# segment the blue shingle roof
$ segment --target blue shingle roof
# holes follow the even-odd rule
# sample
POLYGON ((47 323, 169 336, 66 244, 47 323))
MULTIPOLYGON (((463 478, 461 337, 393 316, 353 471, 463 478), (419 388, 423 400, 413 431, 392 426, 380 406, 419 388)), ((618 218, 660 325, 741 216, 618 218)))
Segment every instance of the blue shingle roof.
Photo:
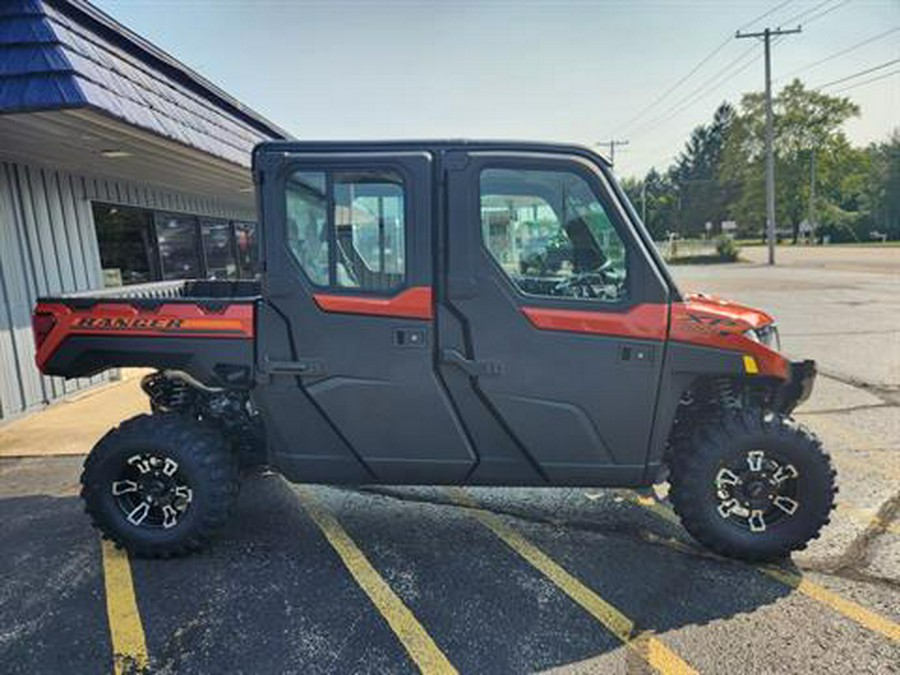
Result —
POLYGON ((263 140, 290 137, 287 133, 244 106, 182 64, 111 19, 84 0, 5 0, 0 6, 0 114, 5 113, 85 107, 96 109, 128 123, 243 166, 249 165, 250 152, 255 144, 263 140))

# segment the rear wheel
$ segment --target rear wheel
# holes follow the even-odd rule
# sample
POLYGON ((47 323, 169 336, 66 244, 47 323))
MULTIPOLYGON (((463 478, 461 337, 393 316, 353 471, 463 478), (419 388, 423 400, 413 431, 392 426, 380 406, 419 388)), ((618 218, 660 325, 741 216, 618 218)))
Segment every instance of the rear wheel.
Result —
POLYGON ((784 415, 752 409, 727 414, 698 428, 675 448, 670 462, 671 501, 684 526, 698 541, 719 554, 754 561, 777 559, 806 546, 829 521, 836 491, 834 470, 818 439, 807 429, 784 415))
POLYGON ((184 416, 170 413, 134 417, 108 433, 93 449, 85 462, 81 480, 86 510, 103 535, 139 557, 163 557, 182 555, 203 547, 227 520, 236 498, 238 489, 238 471, 236 457, 216 431, 184 416))

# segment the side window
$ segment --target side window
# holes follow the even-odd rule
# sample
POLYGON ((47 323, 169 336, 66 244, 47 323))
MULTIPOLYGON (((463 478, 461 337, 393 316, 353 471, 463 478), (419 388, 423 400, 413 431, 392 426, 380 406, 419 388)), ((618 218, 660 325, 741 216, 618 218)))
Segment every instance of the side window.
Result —
POLYGON ((336 238, 338 251, 336 285, 344 287, 357 287, 375 290, 388 290, 402 284, 405 270, 404 203, 404 191, 401 177, 394 172, 363 172, 359 173, 339 173, 334 176, 336 238))
POLYGON ((402 176, 392 171, 340 171, 327 176, 321 172, 294 172, 286 183, 287 240, 289 248, 311 281, 317 285, 380 291, 387 291, 402 285, 405 277, 405 195, 402 176), (328 213, 329 200, 333 205, 332 213, 328 213))
POLYGON ((286 230, 287 244, 289 249, 311 281, 318 285, 329 285, 329 239, 327 229, 327 202, 325 190, 326 181, 324 173, 310 172, 295 172, 288 178, 286 186, 286 230))
POLYGON ((627 296, 628 261, 626 249, 600 202, 584 179, 574 173, 558 171, 500 169, 484 169, 480 178, 480 201, 483 241, 489 252, 514 284, 526 294, 562 298, 580 298, 606 302, 619 302, 627 296))

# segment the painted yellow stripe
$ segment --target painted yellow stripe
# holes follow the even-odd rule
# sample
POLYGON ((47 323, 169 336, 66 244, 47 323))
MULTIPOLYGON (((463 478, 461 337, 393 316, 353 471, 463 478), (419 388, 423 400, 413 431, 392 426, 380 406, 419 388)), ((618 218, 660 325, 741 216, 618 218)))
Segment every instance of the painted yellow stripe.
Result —
POLYGON ((148 668, 149 660, 142 623, 137 605, 129 560, 127 554, 105 539, 101 541, 107 613, 114 660, 114 672, 118 675, 142 670, 148 668))
MULTIPOLYGON (((868 629, 881 634, 895 641, 900 641, 900 624, 893 621, 835 593, 817 584, 802 576, 772 566, 758 565, 755 569, 815 600, 854 622, 868 629)), ((680 524, 676 514, 668 507, 652 499, 636 496, 631 500, 671 523, 680 524)))
POLYGON ((635 635, 635 624, 623 613, 581 582, 518 532, 510 527, 499 517, 480 508, 477 502, 466 492, 460 488, 447 489, 456 503, 469 509, 469 513, 553 583, 658 672, 676 675, 697 673, 692 667, 651 633, 645 632, 635 635))
POLYGON ((900 624, 892 621, 811 581, 807 578, 774 567, 760 566, 758 569, 773 578, 797 590, 807 596, 831 608, 860 625, 868 629, 881 634, 895 641, 900 642, 900 624))
POLYGON ((896 534, 900 534, 900 525, 890 521, 886 521, 879 517, 874 511, 857 507, 843 502, 838 502, 836 505, 838 512, 843 512, 861 522, 866 522, 869 527, 878 528, 886 532, 896 534))
POLYGON ((394 632, 422 673, 453 674, 457 671, 414 615, 380 575, 333 515, 318 504, 311 490, 304 487, 294 487, 304 508, 323 533, 357 583, 367 595, 394 632))

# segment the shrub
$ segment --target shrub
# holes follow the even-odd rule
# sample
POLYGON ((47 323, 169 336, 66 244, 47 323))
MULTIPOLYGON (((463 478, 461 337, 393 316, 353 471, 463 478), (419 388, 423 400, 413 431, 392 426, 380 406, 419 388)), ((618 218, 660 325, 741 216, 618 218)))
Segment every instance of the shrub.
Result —
POLYGON ((738 259, 740 248, 732 237, 725 235, 720 235, 715 240, 715 248, 718 255, 723 261, 734 262, 738 259))

